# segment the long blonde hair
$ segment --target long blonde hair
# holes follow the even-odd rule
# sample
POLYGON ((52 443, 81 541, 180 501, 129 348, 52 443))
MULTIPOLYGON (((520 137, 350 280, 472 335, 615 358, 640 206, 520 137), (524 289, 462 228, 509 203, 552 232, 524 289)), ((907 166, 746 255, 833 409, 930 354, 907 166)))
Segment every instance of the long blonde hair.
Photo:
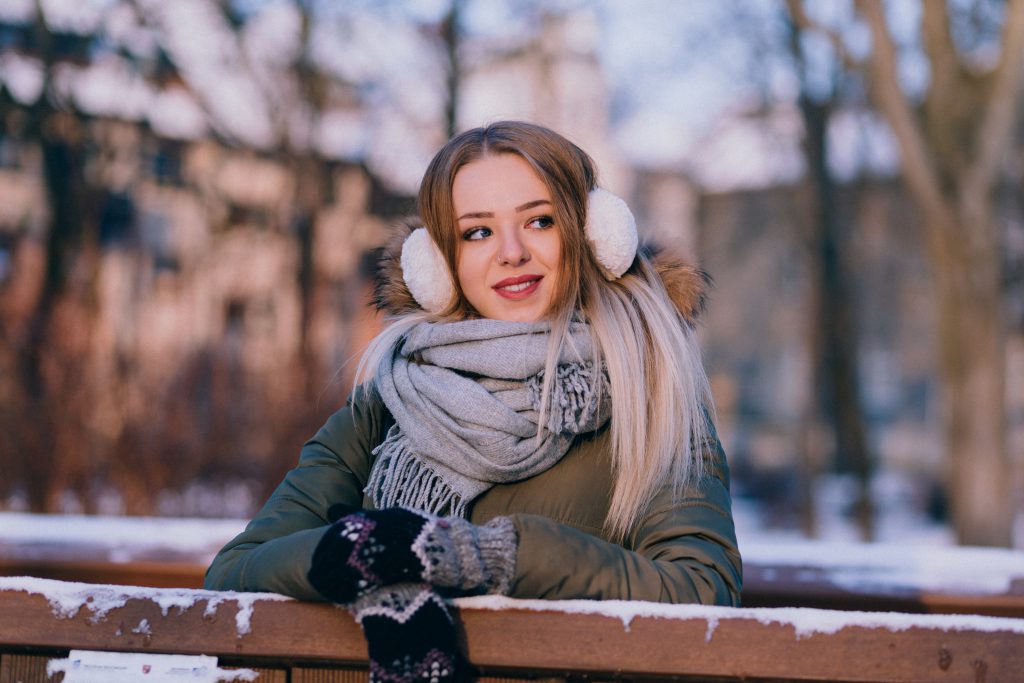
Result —
POLYGON ((505 121, 467 131, 453 138, 435 155, 424 176, 418 199, 419 216, 447 262, 456 293, 446 309, 434 316, 421 311, 400 316, 373 341, 361 359, 357 373, 360 382, 371 379, 381 359, 416 324, 425 320, 461 320, 478 316, 459 288, 456 267, 459 246, 452 195, 454 177, 463 166, 486 155, 516 154, 530 164, 551 191, 555 224, 562 239, 562 260, 550 317, 551 327, 539 424, 544 424, 557 358, 569 339, 569 323, 581 313, 588 322, 596 342, 592 361, 606 366, 612 400, 610 431, 614 487, 605 526, 611 538, 626 539, 666 481, 671 482, 675 496, 704 473, 700 449, 709 436, 710 393, 692 323, 674 304, 650 260, 641 251, 623 277, 610 282, 602 275, 585 234, 587 199, 597 180, 592 160, 582 149, 552 130, 525 122, 505 121))

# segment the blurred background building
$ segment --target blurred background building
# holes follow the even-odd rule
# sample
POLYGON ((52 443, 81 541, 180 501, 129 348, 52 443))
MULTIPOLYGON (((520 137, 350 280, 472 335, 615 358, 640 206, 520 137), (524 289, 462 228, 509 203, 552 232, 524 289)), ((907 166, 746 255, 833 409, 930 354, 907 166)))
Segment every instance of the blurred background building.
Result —
POLYGON ((702 264, 716 280, 702 334, 723 439, 734 471, 737 512, 764 526, 814 535, 936 539, 1024 546, 1024 214, 1019 198, 1024 172, 1024 112, 1021 108, 1024 12, 1019 3, 978 2, 673 2, 424 0, 412 3, 225 0, 7 0, 0 13, 0 509, 248 517, 295 460, 300 446, 350 392, 358 352, 383 323, 367 306, 375 254, 393 222, 413 211, 416 186, 430 156, 453 132, 502 118, 528 119, 564 132, 596 158, 604 185, 628 198, 647 237, 681 250, 702 264))

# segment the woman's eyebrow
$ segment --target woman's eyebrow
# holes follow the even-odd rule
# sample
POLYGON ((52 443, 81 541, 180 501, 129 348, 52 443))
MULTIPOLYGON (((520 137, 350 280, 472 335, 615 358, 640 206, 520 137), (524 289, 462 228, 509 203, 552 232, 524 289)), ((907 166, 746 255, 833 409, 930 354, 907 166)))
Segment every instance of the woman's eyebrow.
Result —
MULTIPOLYGON (((546 199, 538 199, 523 204, 519 206, 515 207, 515 212, 522 212, 536 207, 542 205, 551 205, 550 201, 546 199)), ((484 211, 482 212, 469 212, 458 217, 457 220, 470 219, 493 218, 495 213, 484 211)))
POLYGON ((494 212, 471 212, 462 215, 457 218, 457 220, 469 219, 490 218, 494 217, 494 212))
POLYGON ((520 212, 528 210, 536 207, 542 205, 551 205, 550 201, 546 199, 538 199, 526 203, 516 207, 515 210, 516 212, 520 212))

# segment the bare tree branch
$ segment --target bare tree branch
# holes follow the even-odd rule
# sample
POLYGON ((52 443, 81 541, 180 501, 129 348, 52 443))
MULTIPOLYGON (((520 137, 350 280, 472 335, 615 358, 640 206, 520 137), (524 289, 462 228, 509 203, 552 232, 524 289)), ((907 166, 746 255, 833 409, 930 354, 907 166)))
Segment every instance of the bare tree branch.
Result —
POLYGON ((945 0, 938 2, 922 2, 921 30, 922 41, 930 63, 928 91, 925 95, 925 115, 926 135, 932 143, 932 151, 939 168, 946 168, 965 163, 962 152, 964 139, 957 132, 957 123, 964 115, 973 117, 973 113, 963 113, 963 104, 954 100, 967 87, 949 26, 949 15, 945 0))
POLYGON ((786 5, 790 16, 797 27, 802 31, 810 31, 818 33, 825 37, 832 47, 837 57, 848 71, 853 71, 860 69, 863 65, 861 61, 853 57, 850 53, 838 32, 823 25, 812 18, 807 13, 802 0, 786 0, 786 5))
POLYGON ((966 176, 963 192, 983 194, 994 183, 1001 156, 1005 152, 1014 124, 1024 59, 1024 0, 1012 0, 1006 4, 1002 40, 1003 49, 1000 62, 993 74, 993 83, 985 104, 981 109, 983 119, 977 130, 975 145, 978 153, 966 176))
POLYGON ((922 7, 922 32, 924 49, 928 56, 930 64, 930 81, 925 105, 930 115, 939 116, 944 112, 951 96, 955 96, 957 89, 960 72, 960 66, 955 45, 953 41, 945 2, 923 2, 922 7))
MULTIPOLYGON (((896 48, 886 23, 881 0, 857 0, 856 7, 869 25, 873 44, 870 62, 872 83, 871 88, 878 107, 887 120, 900 147, 904 177, 910 191, 927 215, 924 225, 929 232, 934 233, 947 222, 950 211, 943 195, 939 177, 929 153, 925 138, 912 109, 898 81, 896 48)), ((929 241, 933 247, 939 246, 935 241, 940 235, 929 234, 929 241)))

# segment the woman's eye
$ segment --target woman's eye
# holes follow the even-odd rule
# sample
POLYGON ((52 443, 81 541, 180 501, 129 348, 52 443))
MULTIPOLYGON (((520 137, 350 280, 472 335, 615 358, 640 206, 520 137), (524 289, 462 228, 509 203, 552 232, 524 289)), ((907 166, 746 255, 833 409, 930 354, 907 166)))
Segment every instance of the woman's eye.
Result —
POLYGON ((549 228, 554 225, 554 221, 552 217, 548 216, 541 216, 531 220, 528 224, 529 227, 537 229, 544 229, 549 228))
POLYGON ((491 229, 484 227, 479 227, 477 228, 472 228, 466 231, 462 235, 462 239, 468 241, 474 241, 483 239, 491 234, 491 229))

